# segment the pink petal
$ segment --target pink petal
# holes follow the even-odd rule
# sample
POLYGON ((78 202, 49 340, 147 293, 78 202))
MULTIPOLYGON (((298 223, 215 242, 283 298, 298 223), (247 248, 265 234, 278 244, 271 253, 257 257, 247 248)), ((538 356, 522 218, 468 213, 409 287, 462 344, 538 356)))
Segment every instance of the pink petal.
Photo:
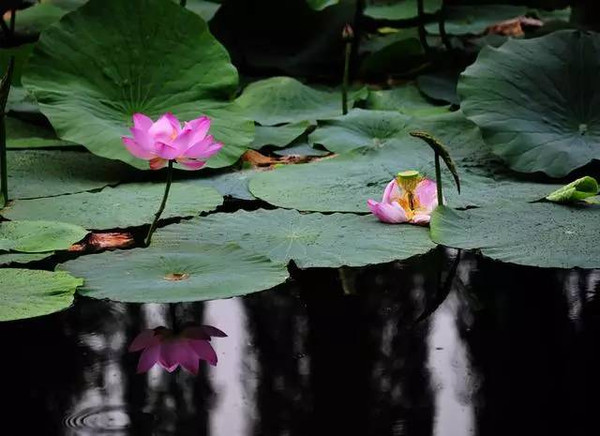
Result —
POLYGON ((204 166, 206 162, 204 161, 185 158, 180 158, 176 160, 187 169, 192 170, 196 170, 200 169, 204 166))
POLYGON ((227 337, 227 334, 220 330, 215 327, 209 325, 205 325, 201 327, 206 334, 211 337, 227 337))
POLYGON ((206 361, 213 366, 216 366, 218 359, 216 353, 209 342, 204 340, 200 340, 189 339, 187 342, 190 348, 193 349, 198 358, 206 361))
POLYGON ((129 152, 134 156, 141 159, 148 160, 152 159, 155 155, 153 153, 140 145, 133 139, 128 137, 122 137, 123 143, 129 152))
POLYGON ((198 159, 205 160, 205 161, 215 154, 223 147, 223 143, 214 142, 214 138, 209 134, 203 141, 196 143, 190 143, 193 144, 184 151, 183 156, 185 157, 198 159))
POLYGON ((420 213, 416 213, 411 221, 411 222, 415 224, 424 225, 429 224, 430 220, 430 214, 420 213))
POLYGON ((190 357, 195 358, 195 351, 187 345, 188 339, 178 338, 162 344, 159 362, 166 370, 174 369, 183 362, 189 362, 190 357))
POLYGON ((178 121, 172 114, 168 113, 159 118, 149 129, 148 132, 155 140, 165 142, 170 142, 178 134, 180 130, 180 126, 178 121))
POLYGON ((140 113, 137 113, 133 115, 133 119, 134 127, 138 129, 144 130, 146 131, 150 129, 153 123, 152 119, 145 115, 140 113))
POLYGON ((174 149, 176 154, 173 158, 183 156, 185 151, 189 148, 192 143, 190 142, 193 136, 193 132, 188 129, 184 129, 174 140, 169 143, 174 149))
POLYGON ((154 152, 155 146, 155 142, 152 136, 146 130, 140 129, 134 127, 130 129, 133 136, 133 138, 138 145, 144 149, 149 152, 154 152))
POLYGON ((400 198, 401 194, 400 190, 395 179, 393 179, 393 180, 389 182, 384 191, 383 197, 382 198, 382 202, 385 203, 390 203, 395 200, 399 198, 400 198))
POLYGON ((167 160, 158 157, 150 160, 149 165, 150 163, 150 168, 153 170, 157 170, 162 168, 166 166, 167 164, 167 160))
POLYGON ((161 158, 167 160, 172 160, 176 158, 180 153, 180 152, 176 145, 168 143, 162 142, 156 142, 156 154, 161 158))
POLYGON ((189 122, 185 122, 184 129, 190 129, 193 133, 191 143, 196 143, 202 141, 206 136, 210 128, 211 121, 207 116, 203 116, 189 122))
POLYGON ((137 335, 131 344, 128 349, 129 352, 135 352, 151 346, 156 344, 160 342, 160 337, 156 336, 154 329, 145 329, 137 335))
POLYGON ((161 346, 160 344, 156 344, 144 350, 141 355, 138 363, 137 372, 142 373, 146 372, 156 364, 159 359, 161 346))
POLYGON ((379 203, 373 200, 369 199, 367 203, 370 210, 380 221, 388 223, 401 223, 409 221, 405 212, 399 204, 395 203, 387 204, 389 203, 379 203))
POLYGON ((437 189, 436 184, 433 180, 425 179, 417 185, 415 190, 415 194, 417 198, 420 205, 419 211, 430 215, 434 208, 438 205, 437 196, 437 189))
POLYGON ((199 365, 200 360, 193 349, 187 343, 186 346, 190 351, 184 355, 180 361, 181 366, 186 370, 191 373, 195 375, 198 373, 199 365))

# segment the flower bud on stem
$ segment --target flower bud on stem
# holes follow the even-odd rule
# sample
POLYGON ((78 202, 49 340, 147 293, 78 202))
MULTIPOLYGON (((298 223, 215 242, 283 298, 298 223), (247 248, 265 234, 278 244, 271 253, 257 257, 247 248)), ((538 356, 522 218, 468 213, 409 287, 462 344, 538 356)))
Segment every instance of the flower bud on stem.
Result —
POLYGON ((151 242, 152 236, 156 229, 160 218, 165 208, 170 190, 172 182, 173 170, 173 161, 169 159, 167 170, 167 177, 165 189, 162 201, 158 210, 155 214, 155 217, 151 225, 148 233, 145 240, 145 246, 148 247, 151 242))

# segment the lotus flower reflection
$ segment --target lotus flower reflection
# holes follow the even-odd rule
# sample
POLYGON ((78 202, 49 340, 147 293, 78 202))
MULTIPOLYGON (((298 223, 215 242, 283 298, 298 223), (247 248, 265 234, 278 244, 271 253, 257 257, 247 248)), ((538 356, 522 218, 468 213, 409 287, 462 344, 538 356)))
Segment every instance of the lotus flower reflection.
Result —
POLYGON ((432 212, 438 204, 436 186, 434 181, 424 178, 416 171, 406 171, 401 173, 387 185, 383 195, 382 201, 378 202, 371 199, 368 200, 368 206, 371 211, 380 221, 388 223, 402 223, 406 222, 423 225, 429 223, 432 212))
POLYGON ((131 129, 132 137, 122 137, 123 143, 131 154, 141 159, 148 160, 150 164, 150 168, 156 170, 164 167, 170 161, 175 161, 189 169, 196 170, 201 168, 207 160, 222 148, 223 144, 215 141, 212 135, 208 135, 211 123, 210 119, 205 116, 184 123, 183 127, 178 119, 172 113, 167 113, 154 122, 147 115, 137 113, 132 116, 134 125, 131 129))
POLYGON ((173 372, 179 365, 192 374, 197 374, 200 360, 204 360, 215 367, 217 363, 217 356, 210 343, 211 337, 227 337, 225 333, 214 327, 205 325, 203 326, 190 326, 184 329, 178 334, 165 327, 159 327, 142 331, 134 340, 129 348, 130 352, 142 351, 137 369, 138 373, 143 373, 148 371, 157 363, 169 372, 173 372))

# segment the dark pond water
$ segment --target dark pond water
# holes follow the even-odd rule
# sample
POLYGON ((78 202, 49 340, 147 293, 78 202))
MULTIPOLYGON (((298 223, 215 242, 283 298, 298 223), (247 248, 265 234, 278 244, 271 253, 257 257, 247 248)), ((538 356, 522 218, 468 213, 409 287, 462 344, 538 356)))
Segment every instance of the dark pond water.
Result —
POLYGON ((173 306, 119 304, 80 298, 71 310, 36 320, 0 324, 2 381, 1 436, 90 435, 206 435, 217 436, 276 435, 406 435, 411 436, 514 435, 598 435, 597 414, 600 407, 600 272, 538 270, 504 265, 464 254, 456 264, 453 253, 436 252, 416 260, 356 270, 328 270, 295 272, 293 281, 272 291, 226 300, 173 306), (126 352, 127 346, 142 328, 170 324, 174 312, 178 322, 193 320, 222 328, 230 337, 214 341, 220 361, 216 369, 203 364, 198 378, 179 370, 172 374, 156 368, 144 375, 135 374, 138 355, 126 352), (446 277, 454 276, 451 287, 446 277))

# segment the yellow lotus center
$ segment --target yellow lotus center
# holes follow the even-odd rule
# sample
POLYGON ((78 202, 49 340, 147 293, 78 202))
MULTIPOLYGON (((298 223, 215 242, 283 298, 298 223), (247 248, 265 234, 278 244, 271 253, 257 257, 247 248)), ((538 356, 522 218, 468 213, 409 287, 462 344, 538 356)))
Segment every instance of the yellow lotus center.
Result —
POLYGON ((406 213, 409 220, 412 220, 415 214, 421 207, 418 198, 414 192, 416 188, 423 178, 419 172, 414 170, 408 170, 397 173, 396 181, 402 192, 402 194, 400 198, 396 200, 406 213))

